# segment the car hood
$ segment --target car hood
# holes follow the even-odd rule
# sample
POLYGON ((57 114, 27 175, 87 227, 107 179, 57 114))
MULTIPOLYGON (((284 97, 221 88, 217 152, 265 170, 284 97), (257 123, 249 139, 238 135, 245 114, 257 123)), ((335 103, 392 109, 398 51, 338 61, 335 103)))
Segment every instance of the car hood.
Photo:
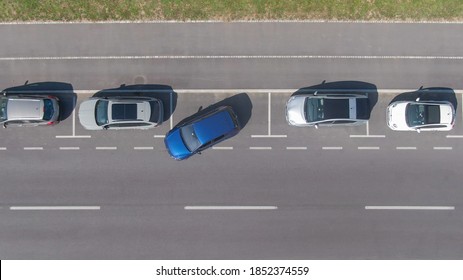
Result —
POLYGON ((388 106, 387 111, 387 123, 390 128, 394 130, 411 130, 408 126, 406 122, 406 111, 407 103, 405 102, 397 102, 399 103, 394 103, 388 106))
POLYGON ((178 160, 184 159, 188 157, 192 154, 186 147, 182 139, 180 134, 180 130, 177 128, 175 128, 169 132, 166 136, 164 141, 166 146, 167 150, 172 157, 178 160))
POLYGON ((441 123, 444 124, 452 124, 454 119, 454 111, 452 106, 448 105, 440 105, 440 115, 441 123))
POLYGON ((82 126, 89 130, 98 130, 102 129, 102 127, 98 126, 96 122, 95 113, 95 106, 98 100, 94 99, 90 99, 85 101, 80 104, 79 111, 78 116, 79 114, 79 120, 82 126))
POLYGON ((306 97, 298 96, 294 96, 289 99, 286 105, 286 117, 289 124, 294 125, 302 125, 307 124, 307 122, 304 115, 304 106, 306 97))

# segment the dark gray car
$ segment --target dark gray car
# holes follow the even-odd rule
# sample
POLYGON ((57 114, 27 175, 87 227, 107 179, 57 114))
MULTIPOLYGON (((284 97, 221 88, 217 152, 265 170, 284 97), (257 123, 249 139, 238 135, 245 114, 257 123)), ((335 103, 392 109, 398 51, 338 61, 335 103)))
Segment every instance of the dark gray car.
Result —
POLYGON ((59 116, 59 105, 58 98, 53 96, 27 95, 10 95, 4 92, 0 99, 0 123, 3 127, 12 126, 26 127, 35 126, 47 126, 57 124, 59 116))

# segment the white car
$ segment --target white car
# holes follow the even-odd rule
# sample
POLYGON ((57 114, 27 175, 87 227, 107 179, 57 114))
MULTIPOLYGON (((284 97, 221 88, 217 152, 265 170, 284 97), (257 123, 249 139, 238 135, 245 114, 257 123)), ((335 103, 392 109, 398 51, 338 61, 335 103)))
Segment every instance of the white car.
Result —
POLYGON ((387 109, 387 123, 390 128, 397 131, 448 131, 452 129, 455 121, 455 110, 452 104, 447 101, 422 101, 418 98, 414 101, 398 101, 390 104, 387 109))

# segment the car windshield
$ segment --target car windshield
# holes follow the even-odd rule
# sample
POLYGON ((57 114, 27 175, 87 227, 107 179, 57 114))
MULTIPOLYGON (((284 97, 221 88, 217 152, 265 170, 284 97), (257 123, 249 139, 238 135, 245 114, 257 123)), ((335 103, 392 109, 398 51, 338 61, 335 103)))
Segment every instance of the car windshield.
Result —
POLYGON ((52 101, 48 99, 44 99, 44 114, 43 119, 47 121, 51 120, 54 114, 54 110, 52 101))
POLYGON ((6 98, 0 98, 0 121, 5 121, 7 118, 7 102, 8 102, 6 98))
POLYGON ((108 124, 108 101, 100 100, 98 101, 97 102, 95 108, 95 116, 97 125, 101 126, 102 125, 108 124))
POLYGON ((322 120, 324 119, 324 102, 323 98, 308 98, 306 99, 305 110, 305 115, 308 122, 312 122, 322 120))
POLYGON ((180 133, 183 140, 183 141, 190 152, 194 152, 195 151, 201 146, 200 142, 195 133, 193 125, 190 124, 180 129, 180 133))
POLYGON ((408 104, 406 109, 406 113, 407 119, 406 119, 408 127, 413 127, 430 124, 436 124, 440 123, 440 110, 439 105, 435 105, 413 104, 408 104))

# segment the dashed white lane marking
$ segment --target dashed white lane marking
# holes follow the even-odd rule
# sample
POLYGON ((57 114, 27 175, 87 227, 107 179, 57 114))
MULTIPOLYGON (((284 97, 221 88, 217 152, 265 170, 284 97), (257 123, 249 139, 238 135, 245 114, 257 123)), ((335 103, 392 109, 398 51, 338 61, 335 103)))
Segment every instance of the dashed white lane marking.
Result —
POLYGON ((250 150, 270 150, 273 148, 271 147, 249 147, 250 150))
POLYGON ((134 150, 154 150, 154 147, 150 146, 152 147, 134 147, 134 150))
POLYGON ((307 150, 307 147, 286 147, 287 150, 307 150))
POLYGON ((455 206, 365 206, 366 211, 367 210, 455 210, 455 206))
POLYGON ((445 136, 448 138, 463 138, 463 135, 449 135, 445 136))
POLYGON ((378 150, 381 148, 379 147, 367 146, 369 147, 358 147, 358 150, 378 150))
POLYGON ((187 210, 276 210, 279 208, 276 206, 185 206, 184 209, 187 210))
POLYGON ((414 147, 396 147, 396 150, 415 150, 418 148, 414 147))
POLYGON ((251 138, 287 138, 287 135, 251 135, 251 138))
POLYGON ((451 150, 454 148, 452 147, 433 147, 434 150, 451 150))
POLYGON ((387 136, 383 135, 350 135, 350 138, 384 138, 387 136))
POLYGON ((89 135, 58 135, 54 137, 58 138, 91 138, 91 136, 89 135))
POLYGON ((332 59, 355 60, 395 60, 399 59, 406 60, 463 60, 463 56, 413 56, 375 55, 366 56, 356 55, 144 55, 140 56, 60 56, 26 57, 28 56, 18 57, 0 57, 0 61, 34 61, 57 60, 157 60, 174 59, 178 60, 207 59, 332 59))
POLYGON ((219 147, 215 146, 211 148, 214 150, 233 150, 233 147, 219 147))
POLYGON ((58 149, 63 150, 80 150, 80 147, 61 147, 58 149))
POLYGON ((165 135, 154 135, 154 138, 165 138, 165 135))
POLYGON ((7 148, 5 147, 0 147, 0 150, 7 150, 7 148))
POLYGON ((96 150, 117 150, 117 147, 95 147, 96 150))
POLYGON ((12 206, 8 208, 11 210, 99 210, 102 208, 99 206, 12 206))
POLYGON ((22 149, 27 150, 43 150, 43 147, 25 147, 22 149))
POLYGON ((342 147, 322 147, 323 150, 341 150, 344 148, 342 147))

